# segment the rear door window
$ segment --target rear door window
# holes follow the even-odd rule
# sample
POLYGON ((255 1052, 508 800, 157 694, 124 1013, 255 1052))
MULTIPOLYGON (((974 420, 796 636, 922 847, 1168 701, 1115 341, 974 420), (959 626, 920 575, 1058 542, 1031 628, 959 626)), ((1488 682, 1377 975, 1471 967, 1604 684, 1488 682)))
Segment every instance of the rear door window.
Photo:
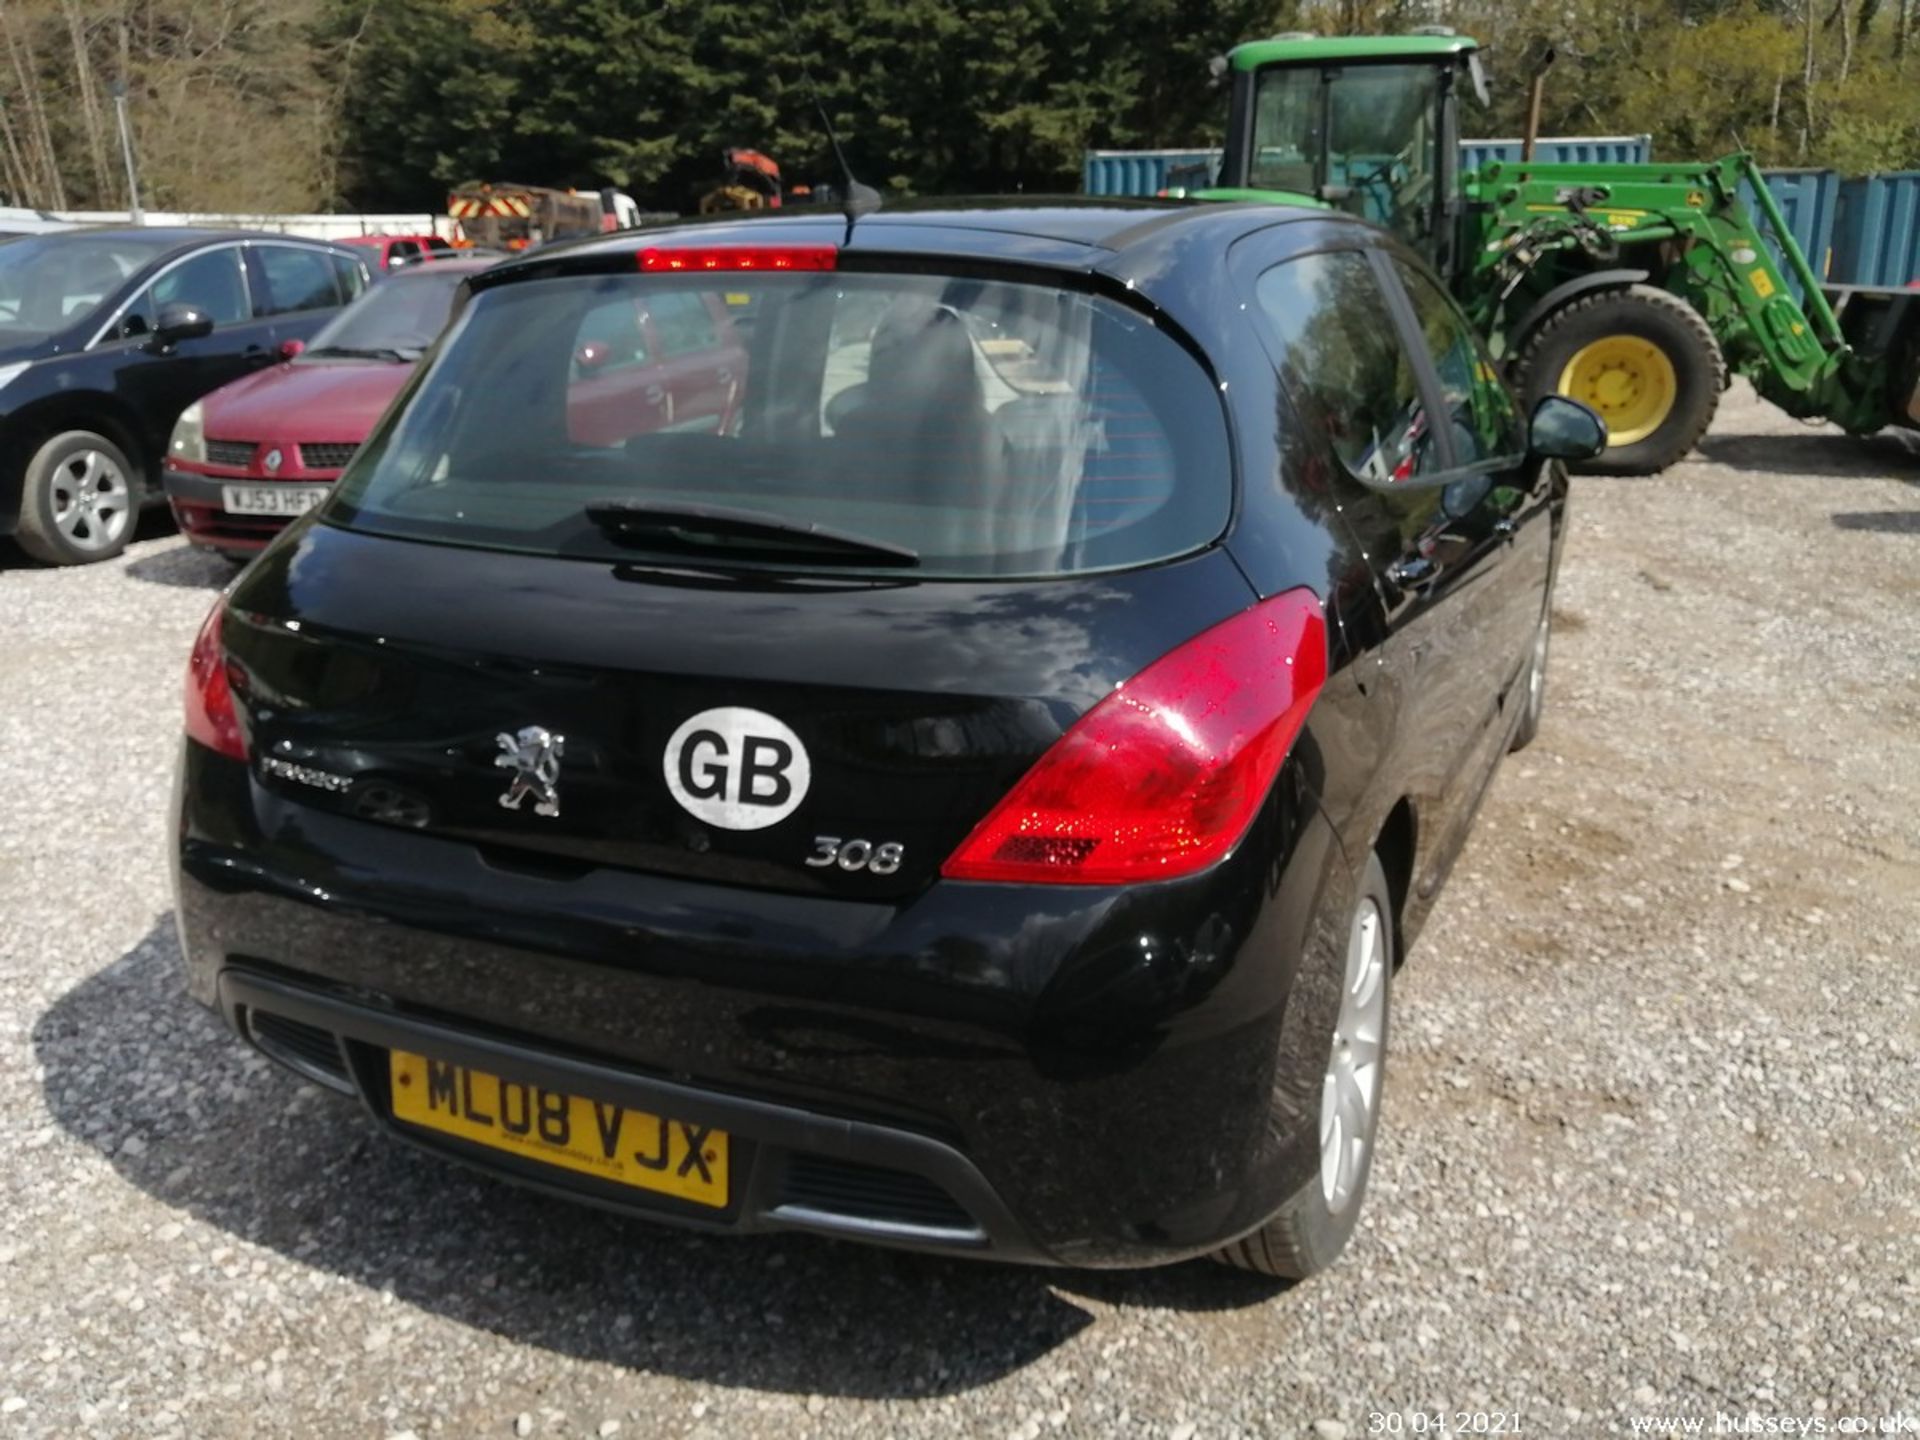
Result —
POLYGON ((359 528, 502 548, 601 558, 635 553, 631 537, 612 536, 586 512, 607 502, 742 509, 800 527, 822 525, 916 553, 922 576, 1047 575, 1146 563, 1188 553, 1218 538, 1231 511, 1232 471, 1222 402, 1204 366, 1145 317, 1108 299, 1051 287, 967 277, 838 274, 625 275, 552 277, 480 291, 404 406, 389 416, 338 493, 333 519, 359 528))
POLYGON ((267 316, 334 307, 341 303, 331 259, 327 252, 283 245, 264 244, 253 247, 261 272, 263 293, 257 300, 257 313, 267 316))
POLYGON ((334 251, 329 257, 344 302, 355 298, 365 290, 367 283, 367 274, 363 261, 334 251))
POLYGON ((1440 470, 1446 463, 1441 441, 1430 422, 1414 362, 1403 345, 1386 293, 1363 251, 1332 251, 1306 255, 1267 269, 1256 282, 1256 296, 1287 389, 1305 424, 1325 434, 1348 469, 1361 479, 1384 484, 1400 483, 1440 470))
POLYGON ((242 273, 239 246, 227 245, 203 253, 181 262, 154 282, 149 291, 155 312, 170 304, 185 304, 203 312, 220 325, 231 325, 251 318, 249 300, 242 273))

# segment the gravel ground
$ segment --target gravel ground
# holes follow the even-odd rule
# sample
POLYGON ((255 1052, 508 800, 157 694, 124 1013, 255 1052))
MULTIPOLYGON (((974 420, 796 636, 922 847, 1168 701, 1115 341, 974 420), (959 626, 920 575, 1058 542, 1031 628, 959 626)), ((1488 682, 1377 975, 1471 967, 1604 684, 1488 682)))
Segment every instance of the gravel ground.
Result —
POLYGON ((702 1240, 516 1192, 380 1141, 352 1108, 250 1057, 181 994, 162 854, 183 655, 225 569, 155 526, 117 564, 53 573, 0 550, 0 1435, 498 1436, 1367 1435, 1373 1410, 1518 1411, 1526 1434, 1622 1431, 1643 1414, 1920 1415, 1920 978, 1920 446, 1806 430, 1736 392, 1697 459, 1654 481, 1580 481, 1562 585, 1548 718, 1538 745, 1504 769, 1439 912, 1398 986, 1385 1137, 1360 1235, 1332 1273, 1291 1290, 1200 1264, 1138 1274, 1065 1275, 908 1257, 797 1238, 702 1240))

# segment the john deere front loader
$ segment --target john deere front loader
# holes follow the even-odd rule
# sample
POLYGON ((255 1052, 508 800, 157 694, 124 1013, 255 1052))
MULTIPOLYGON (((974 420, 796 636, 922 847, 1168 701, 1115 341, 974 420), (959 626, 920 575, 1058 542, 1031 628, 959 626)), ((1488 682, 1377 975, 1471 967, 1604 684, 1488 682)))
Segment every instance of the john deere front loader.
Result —
POLYGON ((1459 108, 1487 98, 1475 40, 1447 32, 1397 37, 1286 36, 1237 46, 1221 65, 1232 78, 1229 128, 1218 186, 1198 193, 1209 198, 1290 198, 1353 212, 1395 230, 1429 260, 1450 285, 1528 399, 1556 391, 1583 400, 1607 418, 1613 443, 1591 469, 1623 474, 1655 473, 1682 457, 1707 429, 1730 373, 1745 374, 1765 398, 1795 416, 1826 418, 1860 434, 1894 424, 1920 428, 1920 292, 1821 287, 1749 157, 1670 164, 1499 163, 1461 169, 1459 108))

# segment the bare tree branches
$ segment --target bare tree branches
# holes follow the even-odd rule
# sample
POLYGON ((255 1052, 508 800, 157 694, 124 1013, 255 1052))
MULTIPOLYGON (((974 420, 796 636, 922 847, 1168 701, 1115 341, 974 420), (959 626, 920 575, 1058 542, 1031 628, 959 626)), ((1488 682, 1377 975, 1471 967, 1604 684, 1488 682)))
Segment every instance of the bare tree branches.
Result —
POLYGON ((315 25, 327 0, 6 0, 0 17, 0 100, 9 124, 0 134, 5 187, 16 201, 56 208, 120 208, 128 203, 108 89, 116 82, 127 86, 131 124, 148 200, 158 208, 309 209, 327 202, 331 178, 331 130, 341 96, 318 75, 315 25))

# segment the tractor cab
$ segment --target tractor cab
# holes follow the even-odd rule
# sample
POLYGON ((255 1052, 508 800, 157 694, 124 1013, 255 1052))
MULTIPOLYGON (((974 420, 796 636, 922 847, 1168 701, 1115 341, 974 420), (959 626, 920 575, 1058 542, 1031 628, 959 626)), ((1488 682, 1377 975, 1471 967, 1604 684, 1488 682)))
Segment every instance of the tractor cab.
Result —
POLYGON ((1443 274, 1451 273, 1460 202, 1458 93, 1464 84, 1486 104, 1486 87, 1474 39, 1450 33, 1419 33, 1400 37, 1323 37, 1293 33, 1237 46, 1214 67, 1231 78, 1229 122, 1218 185, 1200 194, 1205 198, 1276 198, 1273 192, 1354 214, 1396 232, 1443 274))
POLYGON ((1215 79, 1230 78, 1228 126, 1217 184, 1195 198, 1276 201, 1336 208, 1391 230, 1434 267, 1523 398, 1568 395, 1592 407, 1609 424, 1610 446, 1589 468, 1619 474, 1655 474, 1687 454, 1711 421, 1730 372, 1747 375, 1764 397, 1795 417, 1828 418, 1862 434, 1891 423, 1920 428, 1920 302, 1899 291, 1822 286, 1750 155, 1695 163, 1536 162, 1532 156, 1552 49, 1536 52, 1522 157, 1516 164, 1495 160, 1461 173, 1461 95, 1489 102, 1476 41, 1436 27, 1391 37, 1285 35, 1239 45, 1213 63, 1215 79))

